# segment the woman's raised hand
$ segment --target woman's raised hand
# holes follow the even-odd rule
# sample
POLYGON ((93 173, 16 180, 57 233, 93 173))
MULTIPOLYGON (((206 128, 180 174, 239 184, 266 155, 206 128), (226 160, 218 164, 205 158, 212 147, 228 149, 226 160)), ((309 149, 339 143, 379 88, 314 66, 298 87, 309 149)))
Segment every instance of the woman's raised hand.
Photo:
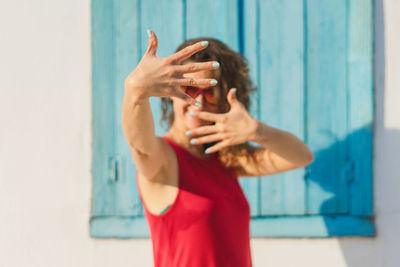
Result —
POLYGON ((148 31, 149 35, 149 43, 146 52, 137 66, 127 77, 125 81, 125 91, 142 98, 147 98, 152 96, 159 97, 177 97, 191 104, 199 103, 197 101, 180 90, 179 87, 187 85, 191 86, 206 87, 213 86, 218 83, 215 79, 185 78, 182 74, 215 69, 219 67, 219 63, 215 61, 205 62, 192 62, 182 65, 181 62, 196 53, 206 48, 208 44, 208 41, 199 42, 185 48, 165 58, 161 58, 157 56, 158 39, 153 31, 148 31))
POLYGON ((205 111, 194 111, 193 116, 199 119, 214 122, 216 123, 212 125, 204 125, 186 132, 186 135, 194 137, 190 142, 197 145, 219 141, 217 143, 205 151, 206 154, 215 152, 225 147, 231 146, 244 143, 248 141, 253 141, 259 130, 259 121, 251 117, 251 116, 247 111, 245 107, 236 97, 236 89, 232 88, 227 95, 227 99, 230 106, 230 111, 226 113, 219 113, 217 114, 205 111))

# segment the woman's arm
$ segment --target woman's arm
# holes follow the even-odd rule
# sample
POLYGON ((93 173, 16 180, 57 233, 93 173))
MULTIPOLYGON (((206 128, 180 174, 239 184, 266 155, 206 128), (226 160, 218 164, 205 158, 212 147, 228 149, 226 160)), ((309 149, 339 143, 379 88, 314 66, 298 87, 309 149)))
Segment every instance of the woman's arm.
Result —
POLYGON ((257 120, 257 127, 253 134, 249 136, 249 141, 250 141, 260 144, 263 148, 257 148, 250 152, 254 157, 239 158, 239 165, 237 168, 238 176, 261 176, 274 174, 306 166, 312 162, 314 158, 312 153, 306 144, 294 135, 286 131, 269 126, 257 120))
POLYGON ((191 136, 195 139, 197 144, 201 144, 219 141, 218 143, 206 150, 206 153, 213 153, 225 147, 244 143, 251 141, 260 144, 263 148, 258 148, 254 147, 247 156, 243 156, 237 159, 239 164, 237 170, 239 176, 260 176, 272 174, 302 167, 310 163, 313 159, 313 154, 303 142, 291 133, 271 127, 251 117, 242 103, 237 100, 235 94, 235 89, 232 87, 228 94, 228 101, 231 107, 229 113, 217 114, 203 111, 199 112, 195 112, 195 116, 201 119, 215 122, 215 125, 202 126, 196 129, 191 130, 191 136))
POLYGON ((134 87, 132 90, 125 90, 122 108, 122 124, 124 132, 137 168, 145 177, 150 179, 156 175, 163 164, 165 157, 160 142, 155 135, 154 122, 152 112, 150 107, 149 98, 144 96, 137 91, 134 87), (156 154, 155 151, 159 151, 156 154))
POLYGON ((190 63, 181 65, 181 62, 195 53, 207 47, 208 42, 199 42, 183 49, 174 54, 165 58, 158 58, 157 53, 158 41, 154 32, 150 32, 149 37, 149 45, 143 57, 136 68, 129 74, 125 81, 125 91, 122 108, 122 125, 126 139, 128 143, 138 171, 145 177, 150 180, 154 178, 165 162, 165 149, 163 149, 163 140, 155 135, 154 121, 149 101, 149 97, 174 97, 179 98, 191 104, 195 104, 197 101, 188 95, 179 90, 179 86, 188 85, 202 86, 206 85, 210 86, 211 79, 204 79, 184 78, 182 74, 187 73, 215 69, 212 62, 190 63))

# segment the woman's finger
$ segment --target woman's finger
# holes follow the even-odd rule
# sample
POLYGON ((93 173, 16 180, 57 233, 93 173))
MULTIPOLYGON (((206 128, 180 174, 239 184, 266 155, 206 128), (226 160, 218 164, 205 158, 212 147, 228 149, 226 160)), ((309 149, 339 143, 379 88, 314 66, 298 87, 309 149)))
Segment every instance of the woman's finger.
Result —
POLYGON ((226 120, 226 115, 224 114, 219 114, 202 111, 198 111, 200 112, 195 112, 195 116, 203 120, 211 121, 220 123, 224 123, 226 120))
POLYGON ((183 60, 188 58, 197 52, 206 48, 208 44, 208 41, 201 41, 194 44, 184 48, 181 50, 165 58, 168 63, 175 64, 180 64, 183 60))
POLYGON ((200 106, 202 105, 196 100, 190 96, 186 94, 178 89, 174 89, 170 94, 170 96, 179 98, 180 99, 181 99, 187 103, 191 105, 195 105, 200 106))
POLYGON ((207 154, 213 153, 218 151, 222 149, 223 148, 230 146, 231 146, 231 142, 228 140, 224 140, 220 142, 219 142, 215 145, 211 147, 207 148, 206 153, 207 151, 207 154))
POLYGON ((187 134, 189 136, 195 136, 211 134, 212 133, 216 133, 218 130, 218 126, 214 125, 206 125, 208 126, 204 126, 188 131, 187 134))
POLYGON ((175 79, 171 82, 175 85, 180 86, 195 86, 203 88, 208 88, 206 87, 214 86, 218 83, 217 80, 211 78, 197 79, 190 77, 184 77, 179 79, 175 79))
POLYGON ((175 69, 176 73, 181 75, 185 73, 189 73, 201 71, 206 70, 211 70, 219 68, 219 63, 216 61, 212 61, 214 62, 208 62, 194 63, 190 63, 182 65, 177 65, 173 67, 175 69))
POLYGON ((155 56, 157 52, 158 44, 158 40, 155 33, 151 30, 147 30, 147 32, 149 39, 148 47, 145 53, 146 54, 153 55, 155 56))
POLYGON ((208 135, 203 137, 193 138, 190 140, 191 144, 203 144, 218 141, 225 139, 227 136, 227 134, 223 133, 215 133, 217 134, 208 135))

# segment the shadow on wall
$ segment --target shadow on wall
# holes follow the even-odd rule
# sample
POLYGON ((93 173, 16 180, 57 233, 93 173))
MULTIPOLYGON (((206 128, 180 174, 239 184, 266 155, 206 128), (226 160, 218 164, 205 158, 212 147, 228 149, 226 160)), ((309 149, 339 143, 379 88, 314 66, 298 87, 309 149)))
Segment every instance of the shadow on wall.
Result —
MULTIPOLYGON (((339 243, 346 266, 351 267, 374 267, 378 266, 393 267, 398 266, 398 252, 399 248, 398 241, 400 238, 400 231, 398 226, 400 222, 400 204, 398 204, 400 183, 399 173, 392 173, 389 171, 399 169, 398 157, 389 157, 394 155, 396 151, 400 151, 400 130, 395 130, 385 129, 384 123, 385 68, 385 42, 384 7, 383 0, 374 0, 374 79, 375 103, 374 125, 368 125, 351 134, 350 139, 357 138, 366 134, 372 129, 374 138, 373 147, 373 184, 375 225, 376 237, 342 237, 338 238, 339 243), (378 163, 383 167, 377 178, 376 163, 376 150, 383 151, 391 153, 378 163)), ((335 197, 323 203, 321 210, 328 209, 335 197)), ((322 151, 319 159, 324 160, 326 151, 322 151)), ((329 223, 327 227, 329 232, 329 223)))
MULTIPOLYGON (((399 199, 400 179, 397 179, 400 173, 391 173, 384 170, 395 170, 399 164, 398 157, 392 157, 388 156, 378 163, 383 167, 383 173, 379 172, 380 177, 377 177, 376 164, 374 167, 374 214, 377 215, 375 220, 376 234, 375 238, 362 239, 358 238, 340 238, 339 241, 343 256, 348 266, 353 267, 364 266, 362 267, 376 266, 393 267, 398 266, 398 254, 399 248, 398 241, 400 237, 399 225, 400 221, 400 212, 392 212, 392 210, 400 211, 400 205, 393 201, 399 199), (385 214, 381 210, 391 211, 385 214)), ((379 138, 374 139, 374 151, 381 151, 390 152, 390 155, 394 155, 395 151, 400 151, 400 131, 385 129, 384 122, 385 77, 386 73, 385 66, 385 36, 384 13, 384 5, 383 0, 374 0, 374 60, 375 114, 374 136, 379 138)), ((377 162, 374 156, 374 164, 377 162)))

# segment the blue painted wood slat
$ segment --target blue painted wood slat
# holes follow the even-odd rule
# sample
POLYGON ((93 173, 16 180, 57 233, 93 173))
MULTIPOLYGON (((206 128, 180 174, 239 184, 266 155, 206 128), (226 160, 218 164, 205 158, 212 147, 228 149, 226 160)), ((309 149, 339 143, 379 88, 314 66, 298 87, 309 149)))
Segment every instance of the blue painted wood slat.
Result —
POLYGON ((114 194, 115 209, 114 214, 121 216, 130 216, 139 215, 142 208, 134 177, 136 171, 129 147, 124 135, 121 120, 122 104, 124 93, 124 83, 127 76, 134 68, 137 64, 141 57, 140 47, 138 45, 141 38, 139 34, 140 25, 138 5, 138 0, 133 1, 129 0, 119 0, 114 2, 113 15, 113 22, 114 26, 113 39, 114 43, 113 47, 114 69, 114 87, 108 90, 114 91, 115 99, 115 115, 116 147, 117 177, 114 194))
POLYGON ((256 237, 279 237, 302 238, 306 237, 321 238, 336 236, 375 236, 375 230, 373 222, 370 219, 358 216, 338 215, 331 216, 329 215, 313 215, 311 216, 286 216, 255 218, 251 220, 251 236, 256 237))
MULTIPOLYGON (((300 139, 304 140, 304 64, 303 4, 299 1, 282 0, 270 0, 268 1, 260 1, 260 30, 259 34, 260 42, 260 53, 259 57, 260 79, 260 120, 266 124, 292 133, 300 139)), ((298 169, 261 178, 261 215, 282 215, 305 214, 305 195, 304 168, 298 169)))
POLYGON ((346 0, 306 0, 306 9, 307 25, 306 29, 307 43, 307 100, 307 131, 309 144, 317 159, 308 167, 309 173, 307 180, 307 214, 343 214, 348 212, 348 189, 346 172, 343 171, 347 163, 346 138, 348 134, 347 123, 348 118, 347 85, 347 53, 346 49, 347 19, 346 0))
MULTIPOLYGON (((240 37, 244 40, 239 40, 239 44, 242 44, 243 53, 248 61, 250 76, 256 87, 259 83, 260 76, 258 71, 259 59, 259 44, 258 40, 259 18, 259 12, 257 12, 257 0, 249 0, 245 1, 239 1, 239 11, 241 21, 238 22, 244 25, 239 25, 240 37)), ((260 199, 260 181, 259 177, 240 177, 239 182, 245 194, 250 206, 251 216, 254 217, 260 215, 261 200, 260 199)), ((250 95, 250 110, 249 108, 250 115, 258 120, 260 119, 259 106, 260 100, 259 102, 260 87, 256 92, 250 95)))
POLYGON ((196 38, 201 36, 208 37, 212 37, 220 40, 227 44, 232 50, 239 51, 238 13, 238 0, 222 0, 218 1, 208 0, 204 0, 200 1, 186 1, 186 39, 196 38))
POLYGON ((115 210, 115 204, 113 196, 115 192, 114 181, 110 179, 108 165, 112 163, 115 152, 116 135, 115 134, 115 112, 114 101, 115 95, 112 89, 114 86, 114 64, 115 62, 112 51, 114 50, 113 45, 113 5, 112 1, 94 0, 91 2, 92 8, 92 63, 93 67, 92 76, 92 112, 93 116, 92 129, 93 142, 92 145, 92 175, 93 177, 91 215, 96 216, 113 215, 115 210), (102 19, 99 19, 100 15, 102 19))
POLYGON ((348 2, 349 7, 348 50, 348 75, 349 97, 349 120, 348 125, 350 134, 349 141, 349 157, 353 163, 352 174, 353 175, 350 186, 350 213, 356 215, 373 215, 373 138, 374 112, 375 108, 374 103, 374 85, 373 62, 373 0, 353 0, 348 2))

